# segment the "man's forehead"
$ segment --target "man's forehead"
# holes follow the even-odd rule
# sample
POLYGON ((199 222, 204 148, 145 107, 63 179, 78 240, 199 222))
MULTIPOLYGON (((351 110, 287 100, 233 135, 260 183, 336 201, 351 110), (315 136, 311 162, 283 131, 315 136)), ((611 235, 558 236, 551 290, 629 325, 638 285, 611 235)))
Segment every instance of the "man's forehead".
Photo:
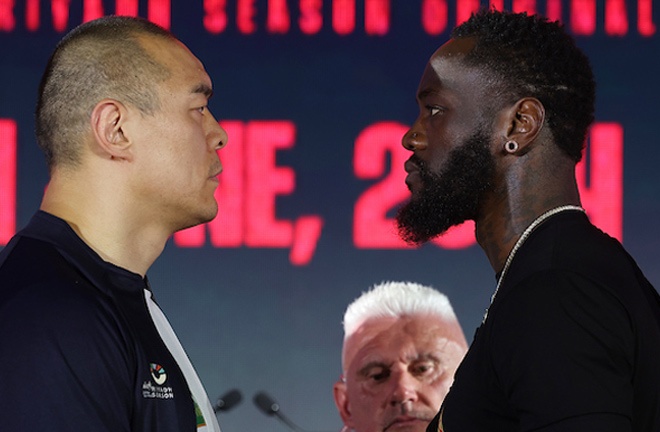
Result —
POLYGON ((471 37, 459 38, 450 39, 445 43, 439 47, 433 55, 432 58, 438 57, 453 58, 463 56, 472 51, 476 44, 476 39, 471 37))
POLYGON ((429 60, 427 69, 431 69, 437 73, 448 67, 464 67, 462 60, 474 47, 476 41, 472 38, 460 38, 458 39, 451 39, 436 50, 429 60))
POLYGON ((211 80, 202 63, 182 42, 176 39, 172 39, 150 36, 146 36, 142 42, 157 62, 160 63, 169 70, 169 77, 164 84, 167 86, 175 85, 177 87, 181 85, 185 86, 185 90, 191 95, 201 94, 209 98, 213 93, 211 80))
POLYGON ((372 319, 362 324, 359 330, 346 341, 345 352, 346 368, 357 359, 361 363, 367 362, 380 356, 381 358, 390 357, 397 358, 401 356, 414 357, 441 349, 450 337, 451 332, 447 330, 453 325, 437 316, 416 316, 393 319, 372 319))
POLYGON ((463 95, 465 91, 483 87, 484 79, 483 70, 466 64, 463 60, 465 55, 469 53, 474 46, 475 42, 474 38, 461 38, 450 40, 439 48, 428 61, 418 87, 418 99, 433 93, 441 93, 447 96, 451 94, 463 95))
POLYGON ((402 360, 408 363, 421 358, 428 358, 433 356, 443 349, 449 340, 443 335, 435 338, 421 339, 410 339, 398 340, 390 344, 388 349, 378 349, 382 347, 367 345, 356 353, 355 360, 358 364, 364 364, 380 360, 385 363, 402 360))
POLYGON ((154 58, 154 59, 175 72, 183 67, 205 72, 205 69, 202 63, 188 48, 184 43, 174 38, 168 38, 151 35, 144 35, 139 38, 141 43, 154 58))

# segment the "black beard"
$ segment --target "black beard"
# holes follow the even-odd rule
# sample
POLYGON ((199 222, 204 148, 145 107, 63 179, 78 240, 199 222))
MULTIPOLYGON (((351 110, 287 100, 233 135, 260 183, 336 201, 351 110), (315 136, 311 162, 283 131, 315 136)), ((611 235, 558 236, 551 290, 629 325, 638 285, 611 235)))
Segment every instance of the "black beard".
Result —
POLYGON ((480 129, 471 136, 461 145, 451 151, 440 174, 431 172, 426 164, 415 155, 411 157, 418 167, 423 189, 399 210, 396 218, 400 237, 409 244, 420 245, 437 236, 443 234, 451 227, 469 220, 476 220, 479 204, 484 193, 492 187, 495 168, 494 161, 488 146, 488 136, 480 129))

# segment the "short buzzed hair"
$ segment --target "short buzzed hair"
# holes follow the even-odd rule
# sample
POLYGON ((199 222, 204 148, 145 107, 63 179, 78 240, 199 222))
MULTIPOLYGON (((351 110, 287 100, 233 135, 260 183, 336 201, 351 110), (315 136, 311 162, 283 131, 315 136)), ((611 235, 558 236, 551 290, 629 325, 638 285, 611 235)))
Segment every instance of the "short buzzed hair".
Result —
POLYGON ((35 129, 38 144, 44 152, 50 171, 57 165, 75 166, 80 163, 82 133, 88 127, 92 110, 97 103, 105 98, 110 98, 132 105, 145 115, 153 114, 161 107, 155 84, 167 79, 171 72, 164 66, 157 62, 140 43, 139 36, 149 36, 177 40, 169 31, 144 19, 132 17, 108 16, 82 24, 75 28, 60 41, 49 60, 40 84, 36 113, 35 129))
POLYGON ((458 321, 447 296, 430 287, 411 282, 395 282, 389 281, 375 285, 352 302, 347 308, 343 319, 344 333, 344 340, 348 339, 363 323, 374 318, 399 318, 407 316, 424 314, 433 315, 447 321, 458 321))
POLYGON ((527 96, 536 97, 546 109, 546 118, 557 145, 576 162, 581 160, 587 131, 594 119, 595 99, 595 80, 588 57, 577 47, 574 39, 565 30, 562 24, 538 15, 484 9, 475 14, 452 31, 452 38, 476 38, 476 45, 465 57, 466 64, 481 67, 488 71, 495 80, 495 89, 507 104, 527 96))

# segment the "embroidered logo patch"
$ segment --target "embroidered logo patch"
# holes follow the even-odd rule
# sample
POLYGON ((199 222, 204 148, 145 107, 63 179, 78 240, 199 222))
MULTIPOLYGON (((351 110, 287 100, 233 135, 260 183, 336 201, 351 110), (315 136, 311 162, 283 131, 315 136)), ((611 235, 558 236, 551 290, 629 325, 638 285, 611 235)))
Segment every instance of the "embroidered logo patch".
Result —
POLYGON ((150 373, 152 380, 144 381, 142 387, 142 393, 144 398, 149 399, 174 399, 174 392, 172 387, 168 386, 163 386, 167 380, 167 374, 165 370, 161 365, 154 363, 149 364, 150 373))
POLYGON ((164 384, 167 379, 167 375, 165 369, 160 365, 154 363, 150 363, 150 369, 151 375, 157 385, 161 385, 164 384))

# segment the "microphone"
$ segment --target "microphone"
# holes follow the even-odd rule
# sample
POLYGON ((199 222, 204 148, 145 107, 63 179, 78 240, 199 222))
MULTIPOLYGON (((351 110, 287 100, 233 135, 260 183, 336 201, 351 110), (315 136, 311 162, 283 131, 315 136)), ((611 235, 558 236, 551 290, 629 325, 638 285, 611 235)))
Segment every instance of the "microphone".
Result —
POLYGON ((214 412, 217 413, 223 411, 227 411, 231 409, 240 403, 242 399, 242 393, 237 389, 232 389, 217 399, 216 403, 213 407, 214 412))
POLYGON ((269 416, 275 416, 294 432, 308 432, 298 426, 289 419, 281 412, 279 404, 272 399, 269 395, 264 392, 260 392, 254 395, 253 401, 256 406, 265 414, 269 416))

